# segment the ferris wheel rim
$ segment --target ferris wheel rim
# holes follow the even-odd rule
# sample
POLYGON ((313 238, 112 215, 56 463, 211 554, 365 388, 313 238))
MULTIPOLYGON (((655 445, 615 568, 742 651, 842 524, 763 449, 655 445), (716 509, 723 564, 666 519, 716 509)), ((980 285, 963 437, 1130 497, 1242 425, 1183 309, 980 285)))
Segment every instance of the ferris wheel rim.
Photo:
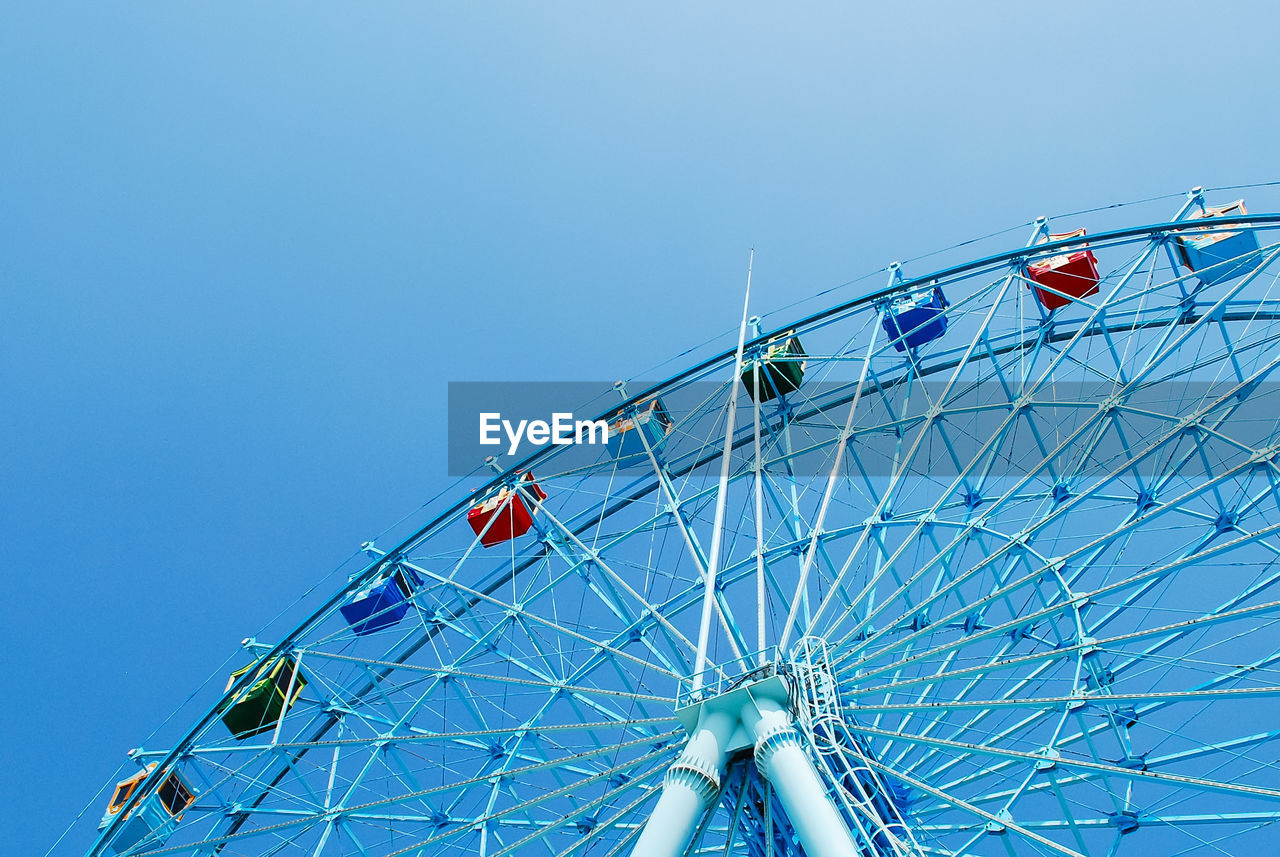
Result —
MULTIPOLYGON (((530 454, 506 474, 497 475, 427 523, 354 575, 348 583, 255 660, 261 663, 288 652, 307 631, 328 616, 347 598, 390 562, 397 561, 405 551, 466 509, 475 495, 497 487, 510 480, 510 473, 530 470, 551 453, 547 448, 530 454)), ((829 318, 882 301, 900 291, 966 273, 1013 262, 1028 255, 1026 247, 941 269, 830 307, 751 339, 749 345, 761 345, 779 332, 789 329, 804 329, 829 318)), ((1085 243, 1097 245, 1129 238, 1145 238, 1187 227, 1186 221, 1170 221, 1094 234, 1084 239, 1063 240, 1035 246, 1035 253, 1050 252, 1085 243)), ((673 385, 720 365, 733 356, 734 350, 730 350, 705 360, 647 388, 602 412, 603 417, 635 405, 673 385)), ((192 743, 216 718, 225 698, 225 694, 171 750, 160 762, 138 790, 139 795, 157 782, 190 747, 192 743)), ((1215 219, 1215 226, 1248 225, 1256 227, 1280 225, 1280 214, 1259 214, 1215 219)), ((109 828, 102 831, 93 851, 106 843, 125 817, 122 811, 109 828)), ((225 693, 231 696, 250 683, 251 673, 225 693)), ((629 497, 619 503, 631 503, 635 498, 629 497)), ((690 470, 696 469, 700 463, 689 464, 690 470)), ((656 491, 656 485, 643 492, 656 491)))

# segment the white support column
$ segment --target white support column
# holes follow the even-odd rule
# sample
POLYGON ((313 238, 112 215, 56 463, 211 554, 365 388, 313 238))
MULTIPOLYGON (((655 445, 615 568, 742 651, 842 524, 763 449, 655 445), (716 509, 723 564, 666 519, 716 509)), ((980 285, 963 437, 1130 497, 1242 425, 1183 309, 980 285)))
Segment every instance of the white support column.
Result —
POLYGON ((858 851, 846 824, 839 814, 802 746, 789 714, 775 699, 755 696, 741 711, 742 722, 755 736, 755 762, 761 773, 772 785, 808 857, 857 857, 858 851))
POLYGON ((808 857, 859 857, 850 832, 804 748, 788 711, 789 691, 783 677, 774 675, 678 709, 676 714, 691 735, 682 752, 666 773, 660 796, 633 849, 631 857, 683 857, 706 813, 713 808, 729 754, 754 747, 755 763, 778 798, 808 857))
POLYGON ((737 725, 733 716, 727 711, 707 707, 702 709, 698 724, 681 754, 666 773, 661 794, 632 851, 633 857, 682 857, 706 812, 711 808, 719 791, 726 760, 728 740, 737 725))

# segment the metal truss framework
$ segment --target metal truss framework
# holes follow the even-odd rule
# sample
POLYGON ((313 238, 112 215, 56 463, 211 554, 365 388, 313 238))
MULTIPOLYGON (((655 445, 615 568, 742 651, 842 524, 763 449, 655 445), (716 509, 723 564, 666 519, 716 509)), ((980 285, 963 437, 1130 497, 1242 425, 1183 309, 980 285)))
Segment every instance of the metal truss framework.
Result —
POLYGON ((1205 198, 1195 192, 1171 221, 1046 242, 1042 223, 1026 246, 910 280, 895 266, 886 289, 745 340, 742 364, 728 351, 625 400, 606 414, 631 413, 659 396, 675 423, 657 442, 639 431, 629 460, 548 449, 478 491, 480 497, 506 484, 535 513, 530 533, 485 550, 464 518, 477 498, 464 498, 386 550, 368 544, 363 567, 293 632, 273 643, 245 642, 250 661, 292 656, 308 685, 271 730, 237 741, 218 718, 254 675, 206 693, 208 711, 163 748, 136 750, 136 761, 157 766, 88 850, 111 855, 126 819, 176 770, 197 794, 177 824, 125 853, 200 855, 743 855, 1238 854, 1280 841, 1277 700, 1280 696, 1280 396, 1271 376, 1280 360, 1279 215, 1233 215, 1204 222, 1211 232, 1257 234, 1254 255, 1191 272, 1175 250, 1205 198), (1101 270, 1097 292, 1049 312, 1028 287, 1028 261, 1090 249, 1101 270), (355 634, 338 608, 396 567, 417 575, 407 617, 372 634, 355 634), (945 336, 899 352, 881 322, 897 297, 937 287, 949 297, 945 336), (784 330, 804 338, 804 384, 762 403, 758 383, 768 348, 784 330), (531 469, 548 497, 543 501, 515 478, 531 469))

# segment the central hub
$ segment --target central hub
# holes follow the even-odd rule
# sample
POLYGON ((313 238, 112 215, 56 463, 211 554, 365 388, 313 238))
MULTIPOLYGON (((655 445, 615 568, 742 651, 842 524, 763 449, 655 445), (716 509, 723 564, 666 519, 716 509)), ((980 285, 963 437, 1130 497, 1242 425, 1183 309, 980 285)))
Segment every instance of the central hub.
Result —
POLYGON ((724 715, 724 719, 733 723, 732 731, 726 736, 723 752, 730 753, 753 746, 757 736, 742 722, 742 712, 748 707, 759 709, 759 703, 767 701, 768 708, 777 707, 790 712, 790 695, 786 681, 778 674, 748 682, 716 695, 677 709, 676 716, 690 736, 697 730, 699 723, 716 714, 724 715))

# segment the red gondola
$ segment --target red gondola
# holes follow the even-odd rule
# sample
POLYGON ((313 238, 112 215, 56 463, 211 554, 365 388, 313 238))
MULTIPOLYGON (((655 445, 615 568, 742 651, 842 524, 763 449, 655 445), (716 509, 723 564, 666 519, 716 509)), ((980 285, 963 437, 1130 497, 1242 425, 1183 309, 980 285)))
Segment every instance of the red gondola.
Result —
MULTIPOLYGON (((496 494, 469 510, 467 520, 483 546, 487 548, 523 535, 532 527, 533 513, 521 493, 504 486, 496 494)), ((531 473, 524 473, 520 487, 540 502, 548 496, 537 484, 531 473)))
MULTIPOLYGON (((1045 309, 1052 310, 1097 293, 1099 278, 1096 256, 1085 245, 1077 249, 1030 263, 1027 270, 1033 291, 1037 299, 1045 309)), ((1082 228, 1068 233, 1048 234, 1047 241, 1067 240, 1084 236, 1087 231, 1082 228)))

